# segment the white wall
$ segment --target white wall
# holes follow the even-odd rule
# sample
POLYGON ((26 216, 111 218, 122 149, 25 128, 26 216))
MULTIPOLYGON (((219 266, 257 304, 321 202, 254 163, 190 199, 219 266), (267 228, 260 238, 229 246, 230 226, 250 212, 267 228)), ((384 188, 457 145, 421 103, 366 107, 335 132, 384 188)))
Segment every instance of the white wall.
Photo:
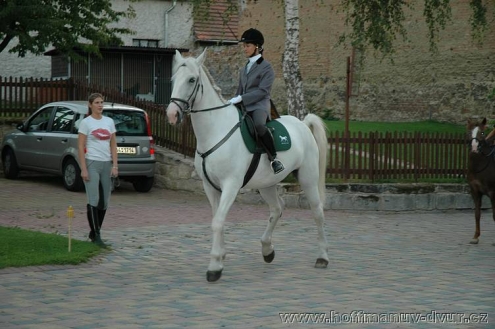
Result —
MULTIPOLYGON (((135 31, 135 35, 125 35, 121 36, 125 46, 132 46, 132 39, 156 39, 160 40, 159 47, 167 47, 164 43, 165 39, 165 16, 166 10, 172 7, 174 1, 150 0, 145 0, 138 2, 131 3, 123 0, 113 0, 113 6, 115 10, 124 10, 130 3, 136 12, 136 17, 130 19, 124 18, 116 25, 120 27, 125 27, 135 31)), ((51 78, 51 61, 50 57, 41 55, 35 56, 29 53, 23 59, 15 55, 7 52, 18 43, 15 38, 4 51, 0 53, 0 76, 6 77, 10 76, 19 77, 51 78)), ((193 46, 192 33, 192 4, 177 1, 176 6, 169 12, 168 19, 169 32, 168 37, 168 48, 189 48, 193 46)), ((51 50, 53 47, 48 47, 46 51, 51 50)))
MULTIPOLYGON (((127 28, 135 31, 135 35, 129 35, 121 36, 126 46, 132 45, 132 39, 156 39, 160 40, 159 47, 182 48, 180 47, 188 48, 192 46, 192 38, 191 40, 193 22, 192 17, 192 5, 178 0, 173 7, 173 1, 151 0, 130 3, 136 13, 136 17, 131 19, 125 18, 120 21, 118 26, 127 28), (168 14, 168 35, 165 34, 166 11, 171 9, 168 14), (168 38, 168 45, 165 44, 165 38, 168 38)), ((129 5, 129 1, 119 0, 114 0, 114 8, 117 10, 123 10, 129 5)))
POLYGON ((49 78, 51 75, 51 61, 50 57, 44 56, 36 56, 30 53, 29 53, 23 58, 17 56, 19 55, 9 53, 8 50, 12 49, 17 43, 17 38, 9 44, 5 50, 0 53, 0 76, 5 77, 24 77, 49 78))

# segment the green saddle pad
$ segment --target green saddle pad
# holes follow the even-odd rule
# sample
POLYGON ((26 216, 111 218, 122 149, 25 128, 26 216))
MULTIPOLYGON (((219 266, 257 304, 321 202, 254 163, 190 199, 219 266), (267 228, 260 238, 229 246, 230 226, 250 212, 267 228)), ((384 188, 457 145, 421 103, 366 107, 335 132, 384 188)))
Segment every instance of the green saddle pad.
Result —
MULTIPOLYGON (((291 139, 289 134, 285 126, 276 119, 268 122, 266 126, 269 128, 272 133, 274 140, 275 148, 277 152, 289 150, 291 146, 291 139)), ((266 153, 263 147, 256 145, 256 142, 251 133, 254 129, 253 125, 251 120, 247 119, 243 119, 241 111, 239 111, 239 114, 241 122, 241 131, 245 145, 251 153, 255 153, 257 150, 262 152, 260 153, 266 153)))

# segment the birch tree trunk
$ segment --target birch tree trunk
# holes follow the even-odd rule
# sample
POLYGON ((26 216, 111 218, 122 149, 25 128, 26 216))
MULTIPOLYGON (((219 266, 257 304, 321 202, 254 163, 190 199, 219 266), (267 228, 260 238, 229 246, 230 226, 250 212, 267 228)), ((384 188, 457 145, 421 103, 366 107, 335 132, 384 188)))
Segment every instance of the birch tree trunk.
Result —
POLYGON ((299 66, 299 25, 298 0, 285 0, 285 25, 286 35, 285 48, 283 58, 283 75, 286 86, 288 105, 288 114, 293 115, 301 119, 304 117, 307 112, 305 106, 302 79, 299 66))

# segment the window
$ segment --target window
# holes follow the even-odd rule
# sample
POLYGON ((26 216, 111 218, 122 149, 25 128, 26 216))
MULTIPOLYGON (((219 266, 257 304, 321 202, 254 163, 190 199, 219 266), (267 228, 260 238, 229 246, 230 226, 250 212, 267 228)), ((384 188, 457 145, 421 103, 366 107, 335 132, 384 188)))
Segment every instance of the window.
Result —
POLYGON ((39 112, 32 118, 28 124, 28 131, 33 132, 37 132, 46 131, 48 126, 49 121, 53 110, 53 107, 48 107, 46 108, 45 108, 39 112))
POLYGON ((52 126, 51 131, 58 132, 66 132, 70 133, 71 132, 72 124, 74 116, 74 112, 71 110, 67 108, 63 107, 58 107, 60 108, 57 108, 52 126))
POLYGON ((146 119, 144 113, 140 111, 132 111, 113 109, 104 109, 103 115, 107 116, 113 119, 115 124, 117 136, 148 136, 147 129, 146 119))
POLYGON ((133 46, 140 47, 158 48, 159 44, 159 40, 151 39, 133 39, 133 46))

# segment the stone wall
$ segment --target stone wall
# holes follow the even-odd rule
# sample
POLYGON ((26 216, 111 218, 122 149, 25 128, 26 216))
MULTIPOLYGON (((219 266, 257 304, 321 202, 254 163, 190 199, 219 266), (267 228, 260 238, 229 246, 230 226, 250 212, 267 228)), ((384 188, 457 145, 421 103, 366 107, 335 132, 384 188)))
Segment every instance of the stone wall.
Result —
MULTIPOLYGON (((491 21, 483 46, 472 43, 468 18, 471 13, 468 0, 452 2, 452 22, 439 34, 438 53, 430 53, 426 25, 422 16, 422 1, 412 1, 413 8, 405 13, 406 18, 404 24, 408 34, 408 41, 397 40, 395 55, 389 59, 383 59, 377 54, 369 54, 360 73, 359 86, 359 97, 353 97, 351 101, 350 119, 356 121, 409 121, 434 120, 443 122, 464 123, 468 117, 478 116, 493 117, 495 113, 495 100, 487 97, 495 87, 495 37, 495 22, 491 21)), ((337 44, 339 37, 345 30, 343 13, 338 11, 340 0, 306 0, 300 3, 300 41, 299 56, 306 103, 309 110, 327 118, 343 119, 345 115, 346 62, 351 53, 350 47, 337 44)), ((271 94, 281 113, 285 113, 287 101, 285 84, 282 75, 282 59, 285 39, 283 5, 281 1, 248 1, 241 14, 239 33, 250 27, 260 28, 265 37, 264 57, 273 64, 277 77, 271 94)), ((238 49, 234 47, 222 47, 226 51, 221 55, 220 47, 213 58, 208 59, 206 64, 228 100, 233 95, 237 81, 238 71, 247 61, 242 57, 234 57, 231 48, 238 49), (220 65, 222 73, 216 74, 220 65)))
MULTIPOLYGON (((406 211, 435 211, 473 209, 473 203, 466 184, 356 184, 344 183, 346 184, 326 184, 326 202, 324 208, 328 210, 406 211)), ((164 188, 176 190, 183 190, 195 193, 204 194, 202 182, 194 169, 193 159, 161 147, 157 147, 156 188, 164 188)), ((307 200, 297 184, 279 184, 279 193, 284 200, 287 207, 304 208, 309 208, 307 200)), ((249 204, 257 204, 264 203, 257 190, 241 189, 236 201, 249 204)), ((488 198, 482 203, 486 206, 490 204, 488 198)))

